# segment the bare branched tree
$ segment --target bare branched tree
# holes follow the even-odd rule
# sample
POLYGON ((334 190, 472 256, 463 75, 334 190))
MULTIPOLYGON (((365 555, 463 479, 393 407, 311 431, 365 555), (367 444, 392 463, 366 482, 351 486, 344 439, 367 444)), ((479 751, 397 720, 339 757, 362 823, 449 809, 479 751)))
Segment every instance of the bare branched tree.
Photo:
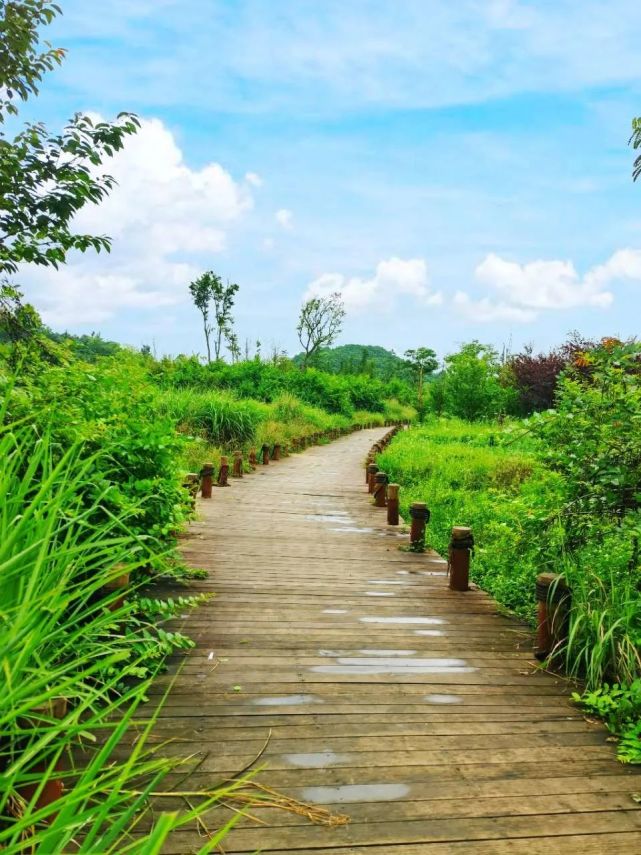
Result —
POLYGON ((303 367, 306 368, 320 348, 331 345, 340 333, 343 320, 346 314, 343 301, 340 293, 336 292, 327 297, 312 297, 302 307, 297 328, 298 337, 304 352, 303 367))

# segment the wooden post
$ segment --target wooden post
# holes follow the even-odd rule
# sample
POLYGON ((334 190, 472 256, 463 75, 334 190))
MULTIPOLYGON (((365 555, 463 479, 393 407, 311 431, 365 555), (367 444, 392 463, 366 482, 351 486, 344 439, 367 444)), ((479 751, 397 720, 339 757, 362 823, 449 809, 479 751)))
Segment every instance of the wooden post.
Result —
POLYGON ((449 588, 458 591, 469 591, 469 576, 470 558, 474 548, 474 541, 471 528, 460 526, 453 526, 449 548, 449 588))
POLYGON ((242 451, 234 451, 234 459, 232 476, 236 478, 243 478, 243 456, 242 451))
POLYGON ((370 464, 374 463, 374 459, 371 453, 366 457, 365 468, 365 483, 369 485, 369 468, 370 464))
MULTIPOLYGON (((61 775, 56 778, 56 773, 64 772, 63 757, 59 757, 55 764, 54 768, 50 770, 50 761, 46 759, 32 766, 29 772, 46 777, 36 800, 36 809, 45 808, 60 799, 64 791, 64 779, 61 775)), ((40 706, 34 708, 20 720, 21 726, 25 728, 44 728, 51 719, 63 720, 67 712, 67 698, 59 697, 51 700, 40 706)), ((26 802, 30 802, 41 785, 41 781, 35 781, 19 787, 17 791, 20 797, 26 802)), ((55 814, 51 814, 43 821, 48 824, 54 819, 55 814)))
POLYGON ((410 550, 422 553, 425 549, 425 534, 426 524, 429 520, 430 514, 426 504, 422 502, 413 502, 410 507, 411 526, 410 537, 410 550))
POLYGON ((368 465, 368 491, 370 494, 374 494, 375 484, 375 478, 377 471, 378 473, 379 468, 376 463, 372 463, 368 465))
POLYGON ((537 616, 537 633, 535 651, 535 656, 538 660, 543 661, 548 658, 567 640, 567 636, 571 598, 571 593, 564 579, 559 575, 551 573, 538 574, 536 582, 537 616))
POLYGON ((214 469, 213 463, 204 463, 201 472, 201 492, 202 498, 208 499, 212 497, 212 492, 214 469))
POLYGON ((390 483, 387 487, 387 519, 388 525, 399 525, 399 485, 390 483))
POLYGON ((255 470, 258 464, 258 462, 255 448, 251 448, 249 455, 249 463, 251 470, 255 470))
MULTIPOLYGON (((130 573, 126 571, 109 580, 103 587, 104 591, 109 594, 115 591, 122 591, 121 595, 116 598, 108 605, 108 609, 113 612, 121 608, 124 603, 126 593, 130 580, 130 573)), ((122 565, 116 565, 113 569, 122 569, 122 565)))
POLYGON ((274 461, 279 461, 281 458, 281 445, 277 443, 273 446, 273 449, 271 459, 274 461))
POLYGON ((269 465, 269 460, 270 454, 269 445, 266 443, 262 445, 261 453, 262 451, 262 465, 269 465))
POLYGON ((386 490, 388 481, 388 477, 386 473, 379 471, 375 475, 374 498, 374 506, 377 507, 382 508, 386 507, 386 490))
POLYGON ((229 486, 228 481, 229 468, 228 459, 226 456, 222 456, 221 459, 220 468, 217 482, 219 487, 224 487, 229 486))

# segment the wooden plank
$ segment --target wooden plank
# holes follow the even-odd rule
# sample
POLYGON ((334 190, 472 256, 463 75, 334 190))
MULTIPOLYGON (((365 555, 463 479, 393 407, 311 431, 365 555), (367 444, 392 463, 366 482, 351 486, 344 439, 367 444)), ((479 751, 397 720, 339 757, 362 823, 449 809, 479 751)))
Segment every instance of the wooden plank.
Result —
MULTIPOLYGON (((376 845, 405 843, 409 844, 469 841, 493 841, 503 839, 517 839, 554 836, 558 838, 590 834, 623 833, 634 834, 641 841, 641 813, 637 810, 619 810, 592 813, 576 812, 562 814, 520 815, 455 819, 411 820, 399 822, 346 825, 329 829, 315 826, 269 827, 269 843, 266 843, 266 831, 263 827, 245 828, 233 831, 225 848, 227 853, 260 851, 264 853, 279 849, 291 852, 303 848, 323 848, 329 845, 368 847, 376 845)), ((193 845, 201 838, 194 834, 181 836, 185 846, 193 845)), ((191 851, 184 847, 183 852, 191 851)))
MULTIPOLYGON (((349 826, 330 829, 311 826, 298 816, 255 809, 267 825, 256 827, 245 820, 225 844, 225 852, 314 855, 482 855, 631 852, 641 838, 641 816, 629 794, 641 788, 638 771, 617 766, 603 727, 586 722, 568 700, 570 687, 564 679, 540 671, 532 658, 530 633, 524 623, 499 614, 491 598, 476 589, 463 594, 448 591, 444 560, 435 554, 413 555, 398 550, 408 535, 386 527, 384 513, 372 508, 363 484, 362 459, 378 431, 362 432, 264 468, 197 505, 201 518, 182 542, 185 558, 208 571, 209 578, 193 585, 194 590, 218 593, 207 605, 172 622, 195 638, 197 648, 186 656, 176 656, 153 687, 149 713, 170 683, 174 685, 151 739, 168 755, 193 758, 189 789, 208 788, 252 762, 270 739, 259 761, 261 781, 300 800, 315 800, 353 816, 349 826), (318 490, 318 467, 326 473, 323 488, 318 490)), ((164 852, 185 855, 203 846, 196 829, 174 834, 164 852)), ((214 812, 211 823, 218 826, 224 814, 214 812)))

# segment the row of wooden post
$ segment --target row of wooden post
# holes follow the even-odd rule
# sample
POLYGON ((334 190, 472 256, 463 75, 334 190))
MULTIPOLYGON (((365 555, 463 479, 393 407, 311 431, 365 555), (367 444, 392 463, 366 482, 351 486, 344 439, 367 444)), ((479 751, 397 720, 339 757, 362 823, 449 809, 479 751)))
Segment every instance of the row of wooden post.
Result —
MULTIPOLYGON (((387 433, 371 447, 366 460, 366 481, 369 493, 373 495, 373 503, 375 507, 387 509, 387 521, 389 525, 398 525, 400 520, 399 513, 399 500, 400 484, 390 483, 387 473, 381 471, 375 461, 396 434, 399 428, 395 427, 387 433)), ((471 528, 456 526, 452 530, 448 564, 450 589, 458 591, 467 591, 469 587, 469 575, 470 559, 473 552, 473 540, 471 528)), ((425 552, 426 527, 430 517, 430 510, 424 502, 412 502, 409 511, 411 520, 409 549, 413 552, 425 552)))
MULTIPOLYGON (((567 639, 572 594, 561 575, 544 573, 537 576, 536 585, 537 615, 537 630, 534 655, 541 661, 547 660, 563 648, 567 639)), ((389 476, 380 470, 375 461, 399 430, 396 426, 372 446, 367 456, 365 467, 365 478, 369 493, 373 495, 374 507, 387 508, 387 521, 389 525, 399 525, 399 484, 389 482, 389 476)), ((464 526, 453 526, 448 551, 448 572, 450 589, 457 591, 469 591, 469 578, 470 562, 474 552, 474 540, 471 528, 464 526)), ((430 511, 424 502, 413 502, 409 509, 411 521, 409 551, 425 552, 426 527, 430 517, 430 511)))
MULTIPOLYGON (((334 441, 347 434, 374 426, 370 424, 336 428, 293 438, 289 448, 279 443, 272 446, 265 442, 259 450, 252 448, 248 456, 249 471, 253 471, 260 465, 267 465, 272 461, 278 461, 290 452, 298 452, 324 441, 334 441)), ((200 473, 188 473, 185 477, 183 485, 191 494, 194 500, 200 490, 202 498, 208 499, 212 497, 214 482, 219 487, 229 486, 230 468, 228 456, 222 456, 217 474, 215 464, 208 462, 204 463, 200 473)), ((244 473, 244 461, 243 452, 239 450, 233 453, 232 478, 242 478, 244 473)), ((402 422, 386 422, 386 426, 393 426, 389 434, 393 435, 401 426, 402 422)))

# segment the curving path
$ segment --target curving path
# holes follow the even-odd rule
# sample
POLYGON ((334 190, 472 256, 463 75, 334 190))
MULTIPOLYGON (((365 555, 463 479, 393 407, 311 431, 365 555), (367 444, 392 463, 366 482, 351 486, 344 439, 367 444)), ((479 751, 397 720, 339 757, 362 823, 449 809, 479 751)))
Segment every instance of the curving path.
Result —
MULTIPOLYGON (((445 562, 438 555, 416 556, 397 550, 408 539, 385 525, 385 512, 372 508, 365 490, 362 463, 369 446, 384 430, 362 431, 262 468, 199 504, 201 521, 192 526, 182 552, 191 565, 208 569, 211 577, 196 587, 217 592, 215 600, 190 615, 184 626, 198 643, 180 672, 155 733, 179 738, 181 753, 203 752, 203 762, 188 786, 204 786, 245 766, 259 753, 271 731, 260 781, 303 800, 323 803, 352 818, 348 826, 321 828, 286 813, 254 811, 266 826, 245 822, 225 841, 224 852, 313 855, 501 855, 505 853, 628 853, 641 851, 641 814, 630 794, 641 787, 638 775, 616 763, 602 727, 585 721, 568 702, 565 683, 535 669, 528 630, 500 614, 483 592, 453 593, 447 589, 445 562)), ((165 852, 180 855, 198 851, 204 841, 195 831, 175 834, 165 852)), ((157 692, 163 691, 168 677, 158 681, 157 692)))

